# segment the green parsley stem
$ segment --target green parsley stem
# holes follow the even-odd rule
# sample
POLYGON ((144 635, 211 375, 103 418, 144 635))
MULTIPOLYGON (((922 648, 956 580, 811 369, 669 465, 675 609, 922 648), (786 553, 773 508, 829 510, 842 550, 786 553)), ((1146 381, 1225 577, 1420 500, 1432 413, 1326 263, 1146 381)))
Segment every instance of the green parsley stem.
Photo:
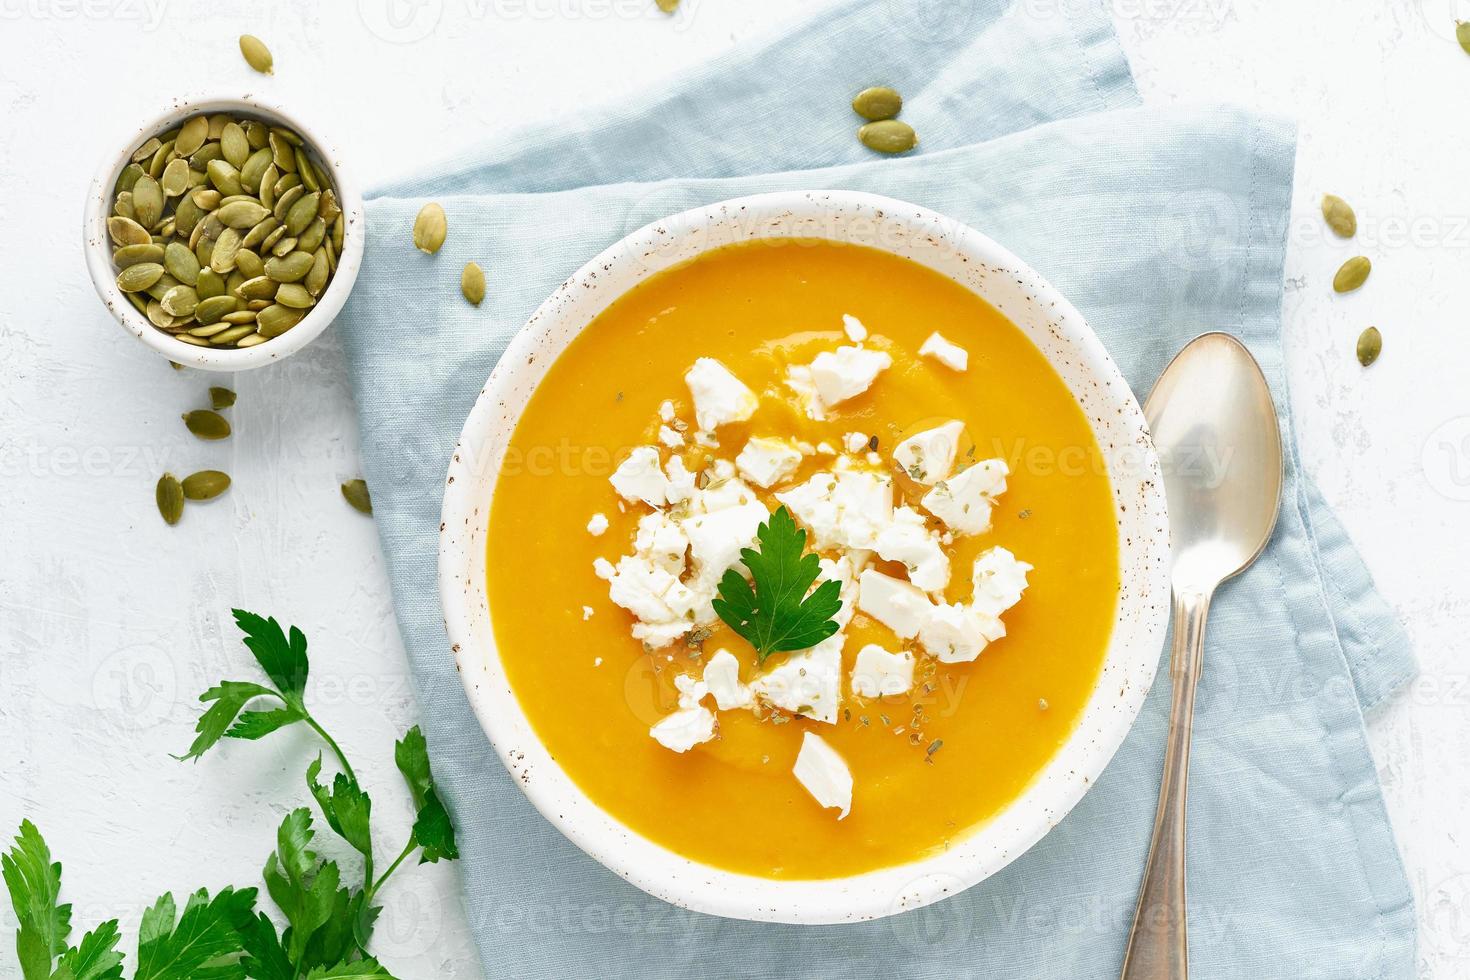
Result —
POLYGON ((308 711, 304 718, 305 722, 326 742, 337 758, 347 776, 354 784, 358 784, 354 771, 338 744, 316 720, 308 711))
POLYGON ((417 844, 412 835, 403 850, 378 880, 372 884, 367 897, 369 901, 374 896, 387 880, 408 856, 417 848, 417 844))

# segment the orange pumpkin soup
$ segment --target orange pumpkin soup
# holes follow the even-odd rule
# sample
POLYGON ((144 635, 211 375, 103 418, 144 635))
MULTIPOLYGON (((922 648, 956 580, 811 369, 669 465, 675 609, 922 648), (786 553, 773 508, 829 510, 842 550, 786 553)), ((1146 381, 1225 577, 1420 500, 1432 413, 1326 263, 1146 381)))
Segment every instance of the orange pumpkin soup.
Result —
MULTIPOLYGON (((517 698, 550 753, 588 796, 628 827, 679 854, 730 871, 781 879, 828 879, 913 861, 945 848, 1013 802, 1068 737, 1099 675, 1120 591, 1110 484, 1085 416, 1039 350, 999 312, 967 289, 915 263, 866 247, 805 240, 743 244, 712 251, 636 286, 596 318, 547 371, 514 431, 492 502, 487 553, 488 594, 499 655, 517 698), (916 513, 914 535, 941 544, 953 574, 929 599, 961 610, 972 599, 971 564, 998 548, 1031 565, 1023 597, 1004 613, 1004 629, 970 662, 948 662, 857 606, 840 635, 841 685, 833 721, 818 720, 807 703, 719 710, 703 689, 687 690, 720 650, 734 656, 744 686, 799 654, 775 652, 759 665, 753 645, 719 619, 677 638, 634 639, 635 616, 610 600, 609 576, 655 507, 616 490, 609 480, 637 447, 653 447, 666 465, 677 456, 702 487, 718 486, 752 436, 779 440, 800 454, 769 488, 739 473, 741 493, 774 513, 794 486, 843 467, 891 482, 896 505, 916 513), (964 423, 953 472, 980 460, 1003 459, 1009 471, 985 530, 962 534, 944 526, 927 495, 937 477, 902 462, 901 444, 953 421, 964 423), (791 370, 844 347, 886 354, 886 365, 866 389, 815 411, 792 387, 791 370), (685 377, 698 359, 713 359, 755 395, 738 417, 710 429, 685 377), (851 773, 850 810, 844 815, 792 772, 806 733, 816 734, 851 773), (871 643, 913 664, 907 690, 884 696, 851 680, 859 653, 871 643), (713 728, 674 748, 649 730, 698 699, 717 718, 713 728), (936 331, 969 353, 963 370, 919 351, 936 331)), ((871 572, 919 581, 916 565, 875 552, 851 551, 871 572)))

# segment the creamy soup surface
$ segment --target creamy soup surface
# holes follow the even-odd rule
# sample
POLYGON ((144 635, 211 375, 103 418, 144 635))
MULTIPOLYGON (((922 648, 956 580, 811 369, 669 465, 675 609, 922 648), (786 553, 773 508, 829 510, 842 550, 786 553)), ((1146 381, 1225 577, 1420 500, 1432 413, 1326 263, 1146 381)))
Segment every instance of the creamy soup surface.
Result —
MULTIPOLYGON (((516 696, 550 753, 588 796, 630 828, 679 854, 727 870, 780 879, 835 878, 920 859, 951 845, 1014 801, 1068 737, 1098 677, 1119 596, 1118 551, 1110 485, 1084 414, 1036 347, 1004 316, 974 293, 917 264, 876 250, 816 240, 727 246, 653 277, 602 312, 550 367, 514 432, 492 504, 487 553, 489 599, 498 651, 516 696), (741 479, 753 499, 775 512, 779 494, 841 467, 891 480, 896 505, 917 511, 951 563, 949 580, 929 597, 937 604, 971 602, 971 564, 997 547, 1030 566, 1023 596, 1001 616, 1005 631, 969 662, 946 662, 851 603, 840 641, 841 685, 832 723, 761 701, 746 709, 721 710, 698 688, 692 692, 716 719, 712 736, 676 752, 650 731, 690 702, 688 687, 721 650, 734 657, 744 686, 798 654, 772 652, 759 667, 753 645, 720 620, 674 641, 635 639, 636 616, 612 601, 606 569, 634 551, 634 537, 652 505, 622 497, 609 480, 636 447, 655 447, 665 464, 675 455, 706 485, 718 461, 733 461, 753 436, 799 446, 800 462, 769 489, 741 479), (1010 470, 983 533, 953 534, 921 502, 932 486, 914 479, 893 457, 903 440, 955 421, 963 423, 954 470, 997 458, 1010 470), (821 421, 788 382, 791 368, 852 345, 887 355, 888 364, 861 394, 820 409, 821 421), (686 374, 701 357, 715 360, 756 395, 753 414, 702 434, 686 374), (819 737, 851 774, 850 804, 825 806, 792 770, 809 732, 819 737), (913 664, 910 687, 897 695, 853 690, 858 652, 874 644, 913 664), (936 331, 969 355, 963 371, 919 351, 936 331), (851 317, 867 335, 853 340, 851 317)), ((916 570, 873 554, 867 569, 905 580, 916 570)))

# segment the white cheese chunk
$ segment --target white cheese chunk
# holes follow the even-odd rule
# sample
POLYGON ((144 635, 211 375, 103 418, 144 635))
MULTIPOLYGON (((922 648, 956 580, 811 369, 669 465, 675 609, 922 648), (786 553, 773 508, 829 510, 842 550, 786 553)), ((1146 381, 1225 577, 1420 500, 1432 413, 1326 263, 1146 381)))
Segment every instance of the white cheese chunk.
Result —
POLYGON ((854 694, 860 697, 873 698, 903 694, 911 689, 913 684, 914 656, 908 651, 891 652, 875 644, 868 644, 859 651, 851 676, 851 688, 854 694))
POLYGON ((1034 568, 1029 564, 1019 560, 1007 549, 998 546, 989 549, 980 555, 974 563, 972 579, 973 590, 970 606, 979 612, 997 617, 1017 603, 1028 585, 1026 575, 1034 568))
POLYGON ((840 632, 807 650, 788 654, 784 663, 754 680, 750 685, 753 692, 771 705, 824 723, 835 724, 837 720, 841 688, 841 657, 844 635, 840 632))
POLYGON ((927 356, 957 372, 966 372, 968 361, 968 351, 946 339, 939 332, 934 332, 921 345, 918 352, 921 356, 927 356))
POLYGON ((715 700, 719 710, 731 710, 751 707, 754 699, 750 687, 739 681, 739 662, 728 650, 720 649, 714 654, 706 665, 703 674, 703 683, 715 700))
POLYGON ((855 317, 844 313, 843 318, 844 330, 848 338, 854 343, 860 343, 867 339, 868 331, 864 324, 855 317))
POLYGON ((594 610, 592 606, 582 606, 582 618, 584 622, 590 620, 594 614, 594 610))
POLYGON ((609 521, 605 514, 599 512, 594 514, 589 521, 586 528, 589 533, 594 536, 600 536, 605 533, 609 526, 609 521))
POLYGON ((937 483, 922 499, 923 506, 957 534, 980 534, 989 530, 996 497, 1006 491, 1006 478, 1009 472, 1006 462, 998 458, 981 461, 937 483))
POLYGON ((857 576, 866 565, 869 557, 863 552, 851 551, 837 559, 821 558, 819 562, 819 581, 813 586, 814 590, 822 581, 830 580, 839 582, 842 607, 833 618, 840 628, 845 628, 856 610, 858 587, 857 576))
POLYGON ((965 428, 962 422, 955 420, 934 428, 922 431, 904 440, 897 445, 893 454, 894 461, 916 482, 927 485, 936 483, 947 478, 952 470, 958 447, 959 439, 965 428))
POLYGON ((635 447, 628 457, 619 465, 609 479, 618 494, 628 501, 641 500, 655 507, 663 506, 667 502, 666 489, 667 481, 661 466, 659 450, 652 446, 635 447))
POLYGON ((690 545, 687 535, 678 522, 671 519, 663 511, 656 511, 639 519, 634 542, 637 554, 659 568, 671 573, 676 577, 681 576, 686 567, 685 557, 690 545))
POLYGON ((923 516, 905 505, 894 512, 892 522, 878 533, 874 548, 883 559, 903 563, 908 571, 910 583, 927 592, 939 592, 947 586, 950 578, 950 564, 937 535, 926 526, 923 516))
POLYGON ((684 435, 668 425, 664 425, 659 428, 658 438, 661 444, 672 449, 677 449, 683 447, 685 443, 684 435))
POLYGON ((736 459, 736 466, 741 476, 760 487, 769 488, 783 481, 796 472, 803 458, 802 453, 784 440, 764 437, 753 437, 747 443, 736 459))
POLYGON ((666 466, 667 478, 664 490, 667 502, 672 505, 691 499, 695 492, 695 475, 688 470, 682 457, 673 454, 666 466))
POLYGON ((700 430, 712 432, 721 425, 750 419, 758 407, 758 400, 755 394, 720 362, 712 358, 703 357, 696 360, 684 377, 693 397, 696 419, 700 430))
POLYGON ((920 628, 919 640, 928 652, 943 663, 972 662, 987 645, 1005 635, 1005 628, 999 619, 962 604, 939 604, 932 609, 920 628))
POLYGON ((910 583, 890 576, 873 569, 866 569, 860 575, 858 609, 882 623, 903 639, 916 637, 934 605, 924 592, 910 583))
POLYGON ((851 810, 853 781, 850 770, 840 755, 819 736, 811 732, 804 732, 802 745, 792 770, 797 779, 823 808, 835 808, 840 810, 838 820, 845 818, 851 810))
POLYGON ((746 503, 687 518, 680 525, 688 540, 694 581, 712 592, 727 570, 739 563, 741 549, 755 547, 758 527, 770 518, 770 512, 756 500, 751 499, 746 503))
POLYGON ((844 437, 844 445, 847 451, 854 454, 862 452, 869 443, 869 438, 866 434, 859 432, 848 432, 844 437))
POLYGON ((794 489, 775 495, 812 534, 812 546, 820 551, 841 548, 873 550, 879 532, 893 521, 893 482, 886 474, 853 471, 818 473, 794 489))
POLYGON ((660 420, 665 423, 670 423, 676 418, 676 412, 674 404, 671 400, 666 400, 661 403, 659 410, 660 420))
POLYGON ((662 745, 675 752, 682 753, 697 745, 712 740, 715 732, 715 715, 704 706, 697 705, 680 709, 662 719, 650 728, 650 735, 662 745))
POLYGON ((789 365, 787 371, 785 383, 794 393, 808 418, 817 421, 826 420, 825 408, 815 385, 811 368, 805 365, 789 365))
POLYGON ((822 352, 815 357, 810 367, 811 381, 824 407, 831 407, 862 394, 870 387, 881 372, 892 364, 892 358, 885 352, 868 350, 854 346, 841 346, 834 352, 822 352))

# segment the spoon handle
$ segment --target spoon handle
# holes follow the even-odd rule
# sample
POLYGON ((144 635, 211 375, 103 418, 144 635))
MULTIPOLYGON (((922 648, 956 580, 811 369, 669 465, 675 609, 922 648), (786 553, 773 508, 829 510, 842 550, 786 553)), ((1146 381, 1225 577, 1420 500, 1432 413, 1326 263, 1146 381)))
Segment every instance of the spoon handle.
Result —
POLYGON ((1196 688, 1201 670, 1204 633, 1211 594, 1183 593, 1175 590, 1173 610, 1173 642, 1171 658, 1172 700, 1169 732, 1163 766, 1162 780, 1151 845, 1122 970, 1122 980, 1186 980, 1188 973, 1186 893, 1186 814, 1188 771, 1196 688))

